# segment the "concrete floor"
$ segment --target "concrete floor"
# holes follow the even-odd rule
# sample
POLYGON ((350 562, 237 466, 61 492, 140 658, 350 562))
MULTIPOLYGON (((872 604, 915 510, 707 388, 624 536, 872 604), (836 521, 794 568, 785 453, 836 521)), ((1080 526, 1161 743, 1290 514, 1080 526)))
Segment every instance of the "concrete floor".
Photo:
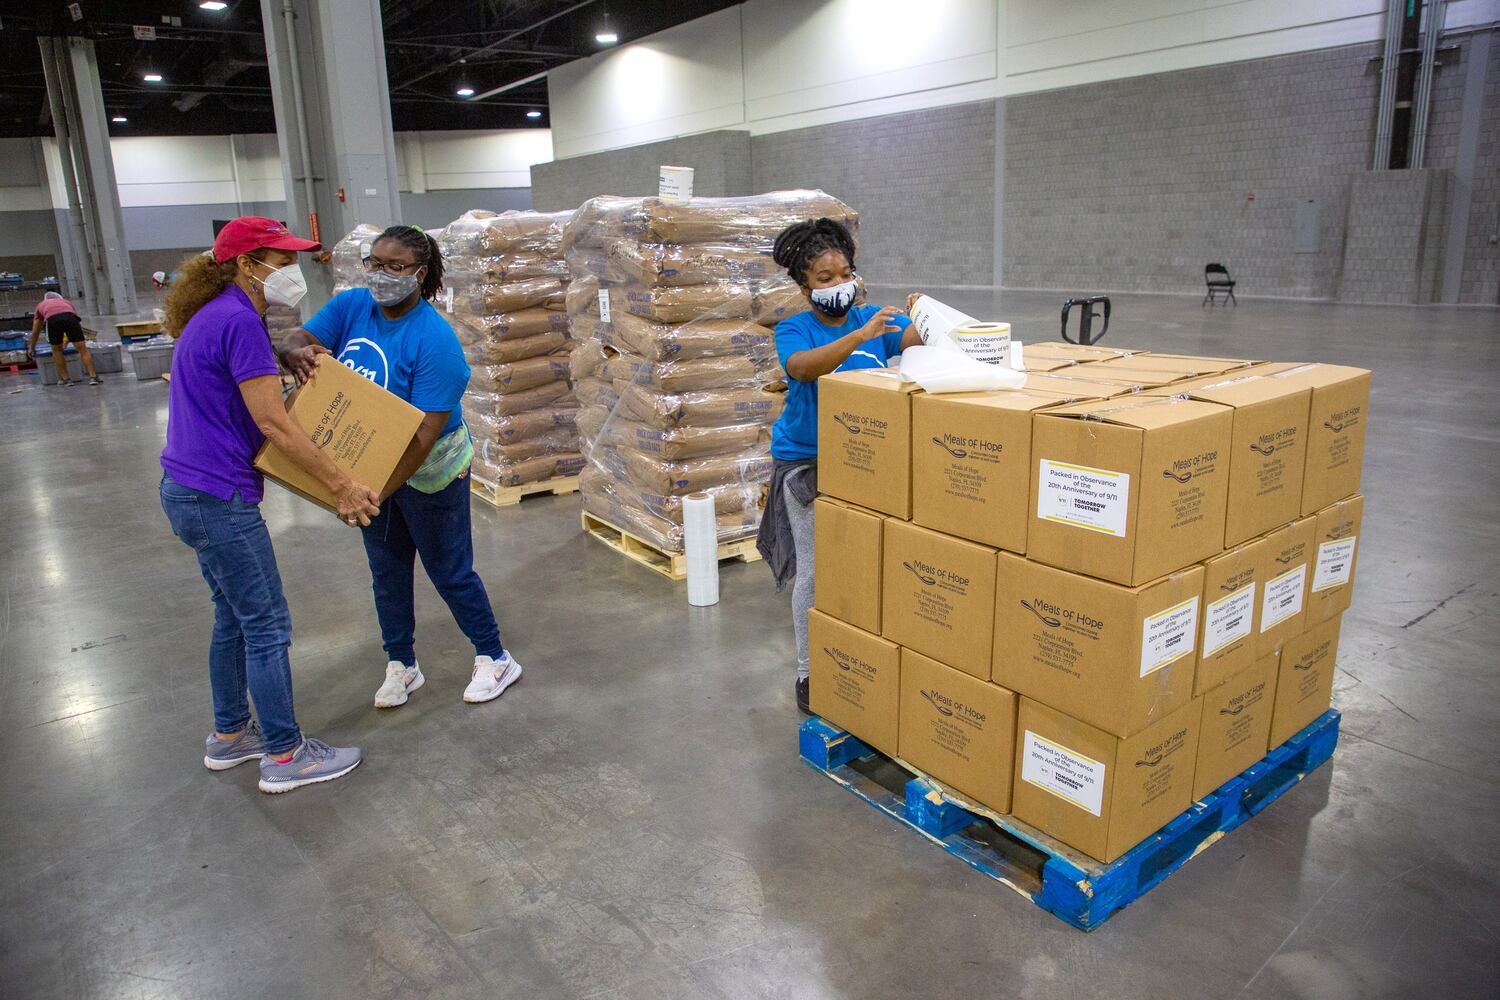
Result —
MULTIPOLYGON (((257 792, 253 766, 213 775, 198 762, 211 719, 204 665, 211 606, 190 552, 169 534, 155 497, 167 386, 115 377, 103 388, 41 389, 34 376, 0 376, 0 755, 0 995, 21 998, 385 997, 856 998, 962 997, 1261 998, 1493 997, 1500 993, 1500 749, 1497 594, 1495 379, 1500 372, 1500 312, 1245 302, 1236 310, 1202 310, 1194 299, 1120 296, 1111 342, 1161 350, 1357 363, 1376 369, 1360 574, 1343 635, 1336 701, 1345 714, 1343 741, 1332 763, 1092 935, 1075 931, 898 826, 797 762, 788 611, 763 565, 725 565, 721 606, 690 610, 683 592, 579 534, 576 498, 537 499, 503 512, 476 507, 476 545, 507 643, 527 666, 525 680, 496 704, 462 705, 470 651, 430 587, 419 587, 419 652, 430 682, 404 709, 382 714, 369 707, 383 667, 362 551, 356 533, 279 491, 266 504, 297 629, 294 654, 299 715, 310 734, 364 746, 366 763, 346 781, 272 798, 257 792)), ((1054 339, 1059 295, 954 293, 943 297, 982 316, 1010 318, 1023 340, 1054 339)))

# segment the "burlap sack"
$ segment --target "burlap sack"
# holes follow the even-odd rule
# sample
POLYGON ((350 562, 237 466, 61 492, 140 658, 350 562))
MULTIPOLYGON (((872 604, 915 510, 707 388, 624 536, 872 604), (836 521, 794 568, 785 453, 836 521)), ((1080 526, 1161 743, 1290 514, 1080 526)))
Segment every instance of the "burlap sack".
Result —
POLYGON ((563 283, 556 277, 543 277, 480 286, 477 295, 455 295, 455 304, 462 297, 467 307, 474 308, 476 300, 480 307, 475 310, 488 314, 510 313, 525 309, 540 306, 550 298, 563 293, 563 283))
POLYGON ((599 379, 591 378, 581 378, 574 381, 574 390, 581 407, 601 408, 606 412, 612 412, 621 400, 620 394, 613 384, 599 379))
POLYGON ((616 390, 620 413, 628 419, 664 430, 684 426, 709 427, 758 424, 769 426, 780 416, 786 394, 753 387, 710 389, 678 393, 662 393, 641 385, 621 383, 616 390))
MULTIPOLYGON (((588 466, 580 475, 580 489, 595 493, 604 493, 625 504, 644 508, 650 513, 678 525, 683 524, 682 507, 684 497, 651 493, 626 480, 615 479, 596 467, 588 466)), ((759 509, 760 486, 731 484, 702 490, 714 499, 716 513, 720 515, 759 509)))
POLYGON ((542 408, 558 408, 573 407, 577 405, 577 401, 568 382, 564 381, 556 381, 513 393, 493 393, 493 412, 498 415, 512 415, 542 408))
POLYGON ((578 424, 579 432, 594 445, 603 444, 622 449, 629 449, 675 461, 726 453, 737 453, 770 445, 770 429, 763 425, 747 425, 712 427, 681 427, 665 430, 623 418, 602 406, 586 406, 579 411, 578 424))
POLYGON ((568 265, 560 258, 532 252, 502 254, 497 256, 473 258, 476 264, 476 275, 487 283, 502 283, 534 278, 555 278, 562 280, 568 277, 568 265))
MULTIPOLYGON (((537 252, 557 257, 561 257, 563 230, 574 214, 570 211, 543 213, 528 211, 509 211, 486 219, 478 234, 478 250, 486 255, 526 252, 537 252)), ((448 227, 449 234, 456 223, 448 227)))
POLYGON ((840 201, 820 191, 792 190, 746 197, 696 197, 684 203, 648 198, 643 200, 638 219, 621 216, 627 235, 637 235, 650 242, 675 243, 721 243, 733 245, 771 241, 790 224, 826 216, 841 221, 852 229, 857 227, 858 214, 840 201))
POLYGON ((539 435, 513 441, 503 442, 487 439, 475 439, 475 455, 488 464, 499 466, 510 464, 542 456, 577 453, 579 449, 577 431, 571 427, 559 427, 539 435))
POLYGON ((551 455, 543 455, 512 462, 487 462, 476 456, 472 469, 473 476, 480 481, 499 487, 517 486, 558 477, 578 475, 587 462, 579 452, 551 455))
MULTIPOLYGON (((609 495, 596 492, 584 492, 584 510, 620 530, 643 539, 662 551, 677 554, 684 550, 684 529, 679 525, 655 515, 643 508, 632 505, 632 498, 618 500, 609 495)), ((759 510, 754 512, 742 511, 717 513, 718 542, 722 544, 754 535, 759 525, 759 510)))
POLYGON ((561 333, 548 333, 517 340, 498 340, 465 346, 464 352, 472 366, 506 364, 553 354, 568 347, 566 338, 561 333))
POLYGON ((769 356, 775 353, 771 329, 747 321, 732 319, 705 319, 676 324, 655 322, 629 313, 623 313, 612 318, 613 339, 622 349, 649 361, 662 361, 733 355, 769 356))
POLYGON ((597 318, 599 314, 597 297, 601 286, 599 278, 587 275, 581 276, 575 274, 565 291, 565 310, 571 316, 575 317, 586 314, 597 318))

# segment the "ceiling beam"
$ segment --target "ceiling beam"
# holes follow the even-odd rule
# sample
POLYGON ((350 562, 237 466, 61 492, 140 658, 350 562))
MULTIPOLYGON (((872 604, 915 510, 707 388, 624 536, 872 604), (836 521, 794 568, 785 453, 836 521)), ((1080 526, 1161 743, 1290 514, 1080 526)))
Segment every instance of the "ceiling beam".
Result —
MULTIPOLYGON (((466 58, 481 56, 500 48, 507 42, 578 10, 591 6, 597 0, 581 0, 554 13, 523 27, 507 32, 494 42, 479 48, 468 54, 466 58)), ((436 75, 447 72, 461 63, 458 58, 443 65, 432 68, 392 87, 392 93, 409 88, 417 83, 436 75)))

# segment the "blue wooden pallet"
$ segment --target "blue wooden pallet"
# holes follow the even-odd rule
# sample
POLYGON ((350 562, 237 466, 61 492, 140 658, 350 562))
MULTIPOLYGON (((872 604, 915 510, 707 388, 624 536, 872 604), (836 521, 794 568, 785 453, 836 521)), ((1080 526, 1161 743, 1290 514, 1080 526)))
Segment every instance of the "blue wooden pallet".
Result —
POLYGON ((998 813, 960 795, 898 759, 889 757, 815 716, 802 722, 798 750, 806 763, 980 871, 1013 888, 1045 910, 1080 929, 1092 930, 1286 792, 1333 755, 1339 732, 1341 713, 1332 709, 1266 757, 1198 802, 1113 863, 1102 864, 1009 815, 998 813))

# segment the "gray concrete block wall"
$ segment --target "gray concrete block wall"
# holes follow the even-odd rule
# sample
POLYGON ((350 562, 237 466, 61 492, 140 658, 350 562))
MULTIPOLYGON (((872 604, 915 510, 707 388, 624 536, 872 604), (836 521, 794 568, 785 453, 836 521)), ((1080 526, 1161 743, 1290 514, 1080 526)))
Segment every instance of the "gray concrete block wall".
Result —
POLYGON ((859 270, 872 282, 912 287, 993 284, 996 142, 994 101, 985 101, 758 136, 751 139, 754 189, 819 188, 843 200, 861 213, 859 270))
POLYGON ((1446 169, 1367 171, 1355 177, 1351 189, 1342 273, 1338 291, 1340 301, 1379 303, 1416 303, 1433 301, 1438 270, 1434 265, 1441 253, 1446 200, 1446 169))
POLYGON ((573 208, 598 195, 641 196, 657 194, 660 165, 668 164, 694 167, 694 194, 718 196, 752 194, 749 132, 722 130, 533 165, 531 169, 532 206, 541 211, 558 211, 573 208))
POLYGON ((1492 37, 1484 93, 1484 115, 1479 138, 1472 188, 1470 213, 1466 223, 1465 255, 1459 302, 1474 304, 1500 305, 1500 37, 1492 37))
POLYGON ((1093 291, 1201 291, 1205 263, 1224 262, 1245 294, 1328 299, 1337 287, 1349 178, 1369 167, 1377 96, 1370 44, 1102 83, 1010 98, 1006 107, 1003 283, 1008 286, 1093 291), (1294 220, 1298 200, 1317 199, 1322 221, 1319 253, 1294 254, 1294 220))

